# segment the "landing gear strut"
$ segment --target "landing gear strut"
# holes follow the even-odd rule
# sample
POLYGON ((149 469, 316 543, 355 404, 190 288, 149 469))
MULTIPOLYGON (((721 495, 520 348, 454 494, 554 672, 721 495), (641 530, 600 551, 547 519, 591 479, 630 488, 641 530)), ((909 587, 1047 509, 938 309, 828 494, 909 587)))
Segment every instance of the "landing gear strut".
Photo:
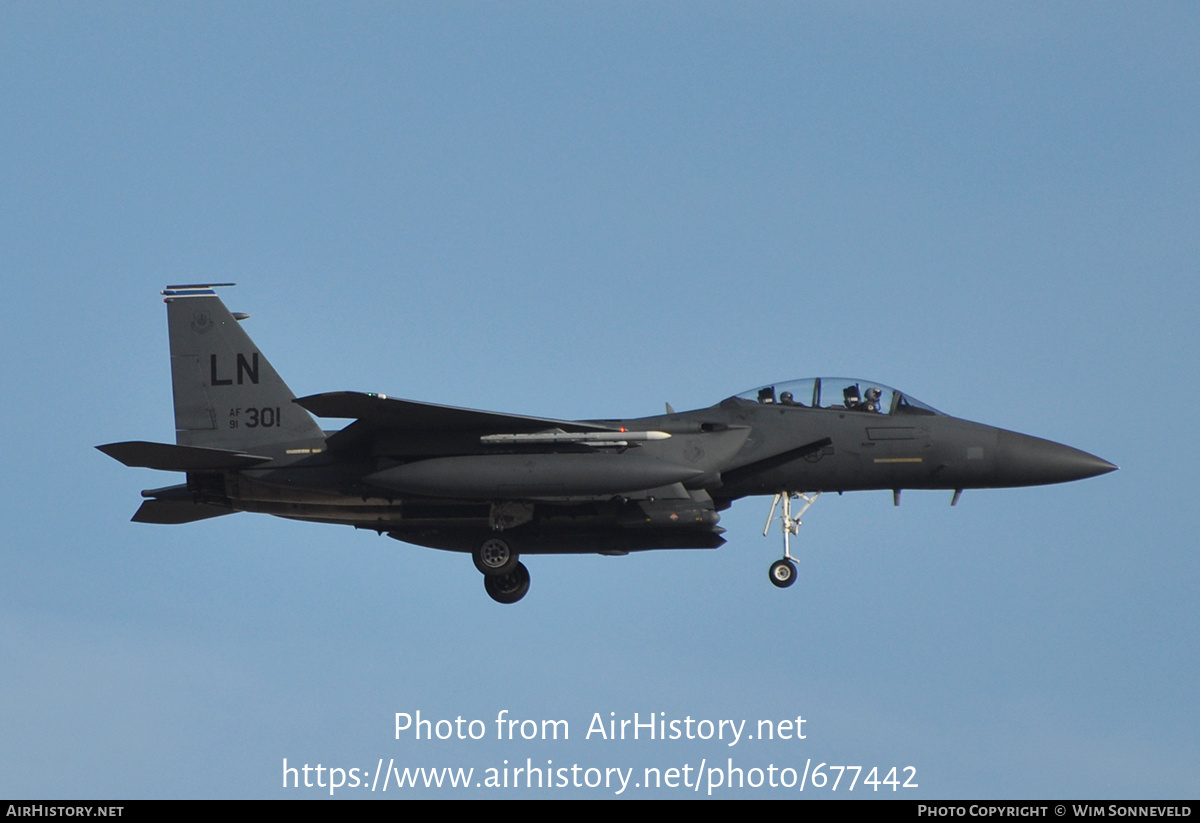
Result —
POLYGON ((798 534, 802 516, 816 501, 821 492, 806 494, 784 491, 775 495, 763 534, 767 535, 774 520, 776 511, 782 500, 782 510, 780 514, 784 545, 784 557, 771 565, 769 572, 769 578, 774 585, 780 588, 790 587, 795 581, 797 576, 796 561, 790 551, 790 536, 798 534), (792 508, 792 499, 801 499, 805 504, 793 515, 792 508))
POLYGON ((485 575, 484 580, 485 589, 490 597, 499 603, 508 604, 515 603, 524 597, 530 587, 530 575, 523 563, 517 562, 512 570, 503 574, 485 575))

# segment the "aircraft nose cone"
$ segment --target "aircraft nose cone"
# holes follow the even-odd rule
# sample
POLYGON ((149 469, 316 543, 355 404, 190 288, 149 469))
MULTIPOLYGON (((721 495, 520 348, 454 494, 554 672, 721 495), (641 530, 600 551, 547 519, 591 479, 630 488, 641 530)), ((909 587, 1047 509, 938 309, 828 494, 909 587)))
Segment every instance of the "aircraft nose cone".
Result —
POLYGON ((1088 478, 1114 471, 1119 467, 1110 462, 1089 453, 1052 441, 1008 431, 1001 431, 998 443, 997 467, 1007 485, 1040 485, 1066 482, 1088 478))

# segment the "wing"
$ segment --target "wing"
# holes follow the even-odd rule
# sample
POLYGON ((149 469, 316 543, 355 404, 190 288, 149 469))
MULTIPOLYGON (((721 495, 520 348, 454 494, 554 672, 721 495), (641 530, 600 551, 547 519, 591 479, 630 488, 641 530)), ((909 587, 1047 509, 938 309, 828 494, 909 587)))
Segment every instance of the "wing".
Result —
POLYGON ((428 441, 444 441, 470 436, 477 447, 479 437, 491 434, 516 434, 540 432, 556 429, 566 432, 615 432, 619 429, 594 423, 535 417, 477 410, 392 398, 380 394, 352 392, 329 392, 298 398, 295 402, 319 417, 352 418, 357 421, 328 438, 327 447, 337 450, 349 448, 380 435, 394 434, 399 436, 419 434, 428 441))
POLYGON ((320 417, 354 418, 382 429, 397 431, 461 431, 503 433, 533 432, 556 428, 566 431, 615 431, 612 427, 591 423, 543 418, 477 410, 392 398, 380 394, 351 392, 329 392, 299 398, 295 402, 320 417))

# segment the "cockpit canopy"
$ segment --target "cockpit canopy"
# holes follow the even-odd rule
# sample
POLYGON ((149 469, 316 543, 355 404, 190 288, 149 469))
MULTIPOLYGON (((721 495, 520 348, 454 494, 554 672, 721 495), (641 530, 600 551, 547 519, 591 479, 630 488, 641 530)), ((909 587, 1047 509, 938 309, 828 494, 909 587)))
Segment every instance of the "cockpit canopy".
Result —
POLYGON ((831 409, 891 415, 937 415, 942 414, 929 406, 883 384, 867 380, 848 378, 825 377, 802 379, 769 385, 738 394, 735 398, 759 403, 819 409, 831 409))

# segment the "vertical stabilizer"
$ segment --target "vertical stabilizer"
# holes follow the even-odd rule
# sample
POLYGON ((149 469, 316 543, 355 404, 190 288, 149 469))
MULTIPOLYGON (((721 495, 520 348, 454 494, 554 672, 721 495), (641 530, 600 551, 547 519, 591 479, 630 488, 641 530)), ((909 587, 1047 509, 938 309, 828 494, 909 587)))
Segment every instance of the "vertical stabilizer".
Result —
POLYGON ((324 438, 321 430, 308 412, 293 402, 294 395, 219 298, 213 288, 232 284, 169 286, 163 292, 167 306, 177 444, 230 449, 247 449, 265 444, 324 438))

